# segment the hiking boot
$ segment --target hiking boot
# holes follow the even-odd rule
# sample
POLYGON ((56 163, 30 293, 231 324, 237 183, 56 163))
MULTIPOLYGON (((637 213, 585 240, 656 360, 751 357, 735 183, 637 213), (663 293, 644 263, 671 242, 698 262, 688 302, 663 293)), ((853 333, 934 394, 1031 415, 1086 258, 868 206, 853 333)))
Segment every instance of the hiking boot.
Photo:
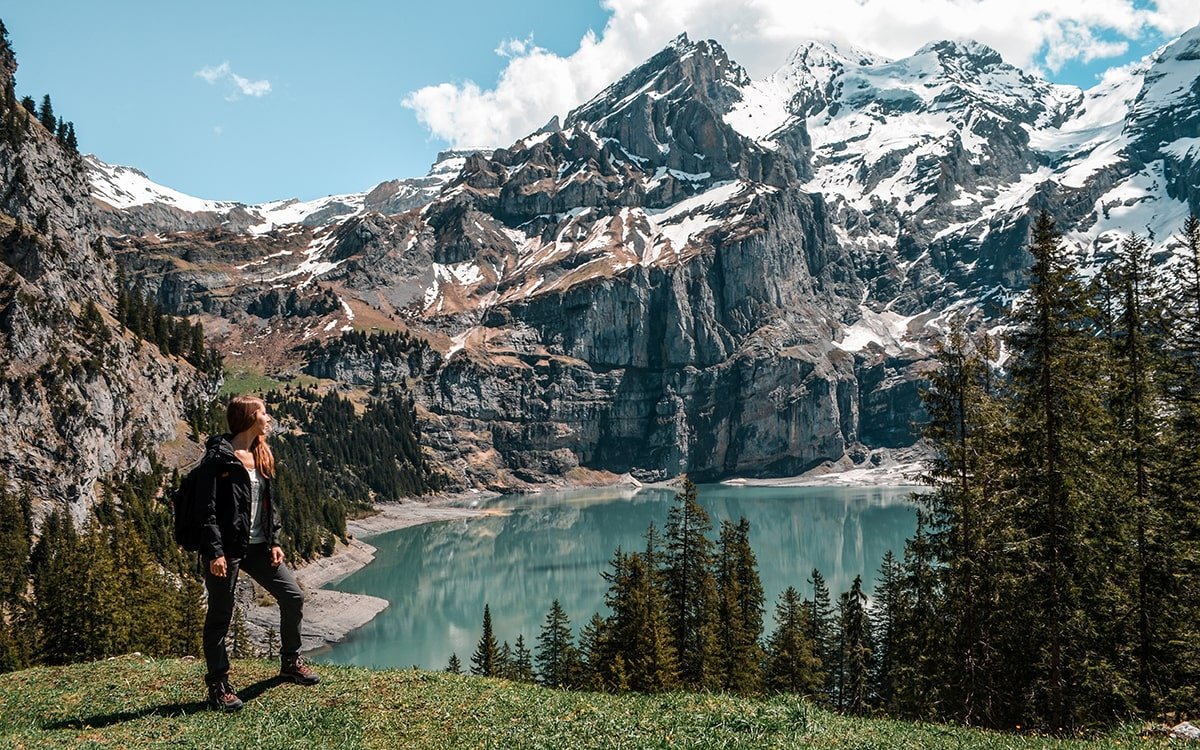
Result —
POLYGON ((301 656, 282 658, 280 676, 295 683, 303 685, 313 685, 320 682, 320 678, 301 656))
POLYGON ((243 703, 234 692, 227 680, 223 680, 219 682, 210 683, 208 687, 209 692, 208 705, 214 710, 225 712, 234 712, 242 709, 243 703))

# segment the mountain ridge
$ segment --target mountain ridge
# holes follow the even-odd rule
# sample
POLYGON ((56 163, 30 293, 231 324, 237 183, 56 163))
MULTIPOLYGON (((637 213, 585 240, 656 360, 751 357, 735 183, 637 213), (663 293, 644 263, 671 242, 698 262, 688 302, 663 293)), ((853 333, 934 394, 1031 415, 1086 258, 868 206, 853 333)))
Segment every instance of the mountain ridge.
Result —
MULTIPOLYGON (((1084 93, 1018 70, 982 44, 936 41, 897 61, 818 42, 802 46, 766 81, 752 81, 716 42, 679 38, 563 118, 503 149, 466 155, 425 203, 340 215, 301 229, 282 226, 236 243, 259 280, 204 260, 217 241, 194 232, 175 235, 158 271, 138 276, 166 305, 213 314, 241 330, 270 324, 274 369, 305 369, 305 346, 365 320, 408 330, 428 341, 441 359, 412 383, 424 408, 435 449, 471 483, 501 488, 561 479, 578 467, 655 479, 689 470, 699 478, 790 473, 912 444, 921 414, 917 393, 933 344, 955 316, 985 321, 1022 292, 1029 218, 1044 207, 1055 213, 1085 272, 1104 258, 1126 232, 1152 226, 1161 258, 1169 258, 1172 232, 1200 202, 1193 189, 1192 113, 1200 112, 1192 30, 1131 69, 1084 93), (280 284, 298 299, 291 307, 261 304, 280 284), (1164 107, 1180 125, 1161 128, 1150 114, 1164 107)), ((161 241, 128 236, 120 256, 133 268, 138 252, 162 252, 161 241)))

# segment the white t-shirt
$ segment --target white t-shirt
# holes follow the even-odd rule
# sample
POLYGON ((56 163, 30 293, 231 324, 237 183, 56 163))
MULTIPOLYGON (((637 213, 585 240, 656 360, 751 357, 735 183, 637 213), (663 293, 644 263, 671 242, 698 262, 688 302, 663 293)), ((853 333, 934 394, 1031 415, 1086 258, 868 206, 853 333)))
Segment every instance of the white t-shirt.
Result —
POLYGON ((251 486, 251 517, 250 544, 259 544, 267 541, 262 524, 263 519, 262 506, 262 481, 256 469, 247 469, 251 486))

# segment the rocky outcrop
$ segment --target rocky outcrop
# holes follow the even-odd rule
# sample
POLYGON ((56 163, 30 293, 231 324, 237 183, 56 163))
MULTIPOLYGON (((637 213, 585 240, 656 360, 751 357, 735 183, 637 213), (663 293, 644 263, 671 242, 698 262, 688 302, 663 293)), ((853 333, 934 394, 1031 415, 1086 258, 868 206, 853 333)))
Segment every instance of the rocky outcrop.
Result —
MULTIPOLYGON (((117 273, 111 250, 101 235, 83 163, 19 105, 0 115, 18 121, 21 127, 0 143, 0 336, 0 470, 6 490, 29 495, 38 519, 51 507, 65 507, 81 522, 96 499, 104 481, 133 469, 149 470, 148 457, 165 444, 183 440, 185 407, 211 396, 216 384, 199 380, 192 366, 136 338, 114 318, 117 273)), ((0 56, 0 89, 10 84, 15 66, 5 48, 0 56)))

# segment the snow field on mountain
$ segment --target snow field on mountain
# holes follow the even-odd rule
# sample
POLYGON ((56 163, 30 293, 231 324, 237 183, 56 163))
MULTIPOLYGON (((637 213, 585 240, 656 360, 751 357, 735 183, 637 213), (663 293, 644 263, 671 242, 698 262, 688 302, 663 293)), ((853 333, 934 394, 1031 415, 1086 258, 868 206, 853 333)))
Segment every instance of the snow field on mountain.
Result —
POLYGON ((314 237, 304 252, 305 259, 294 269, 271 277, 268 281, 279 287, 287 285, 275 283, 308 273, 309 277, 298 286, 302 287, 306 286, 318 277, 341 265, 345 259, 334 262, 323 260, 322 255, 336 243, 336 226, 327 227, 323 236, 314 237))
POLYGON ((842 331, 840 341, 834 341, 832 346, 851 353, 858 352, 873 343, 882 348, 884 352, 892 356, 899 355, 906 345, 909 324, 917 315, 903 316, 891 311, 876 312, 863 305, 860 309, 861 316, 859 320, 842 331))
MULTIPOLYGON (((1095 203, 1097 221, 1086 231, 1071 231, 1066 234, 1067 239, 1094 256, 1113 251, 1131 232, 1145 238, 1153 237, 1153 245, 1170 244, 1174 236, 1178 233, 1189 213, 1188 203, 1167 197, 1163 184, 1163 161, 1152 162, 1146 168, 1118 184, 1101 196, 1095 203)), ((1092 257, 1093 263, 1083 270, 1090 272, 1095 270, 1095 263, 1102 258, 1092 257)))
POLYGON ((260 224, 250 227, 249 232, 253 234, 263 234, 277 227, 300 223, 315 213, 335 204, 346 206, 349 210, 338 215, 346 217, 360 213, 363 209, 365 193, 355 193, 342 195, 332 195, 309 201, 300 201, 293 199, 270 202, 251 207, 254 211, 261 215, 263 220, 260 224))
POLYGON ((219 212, 243 205, 235 202, 206 200, 194 197, 153 182, 145 174, 134 168, 105 164, 89 154, 85 159, 94 196, 117 209, 125 209, 153 203, 162 203, 189 212, 219 212))

